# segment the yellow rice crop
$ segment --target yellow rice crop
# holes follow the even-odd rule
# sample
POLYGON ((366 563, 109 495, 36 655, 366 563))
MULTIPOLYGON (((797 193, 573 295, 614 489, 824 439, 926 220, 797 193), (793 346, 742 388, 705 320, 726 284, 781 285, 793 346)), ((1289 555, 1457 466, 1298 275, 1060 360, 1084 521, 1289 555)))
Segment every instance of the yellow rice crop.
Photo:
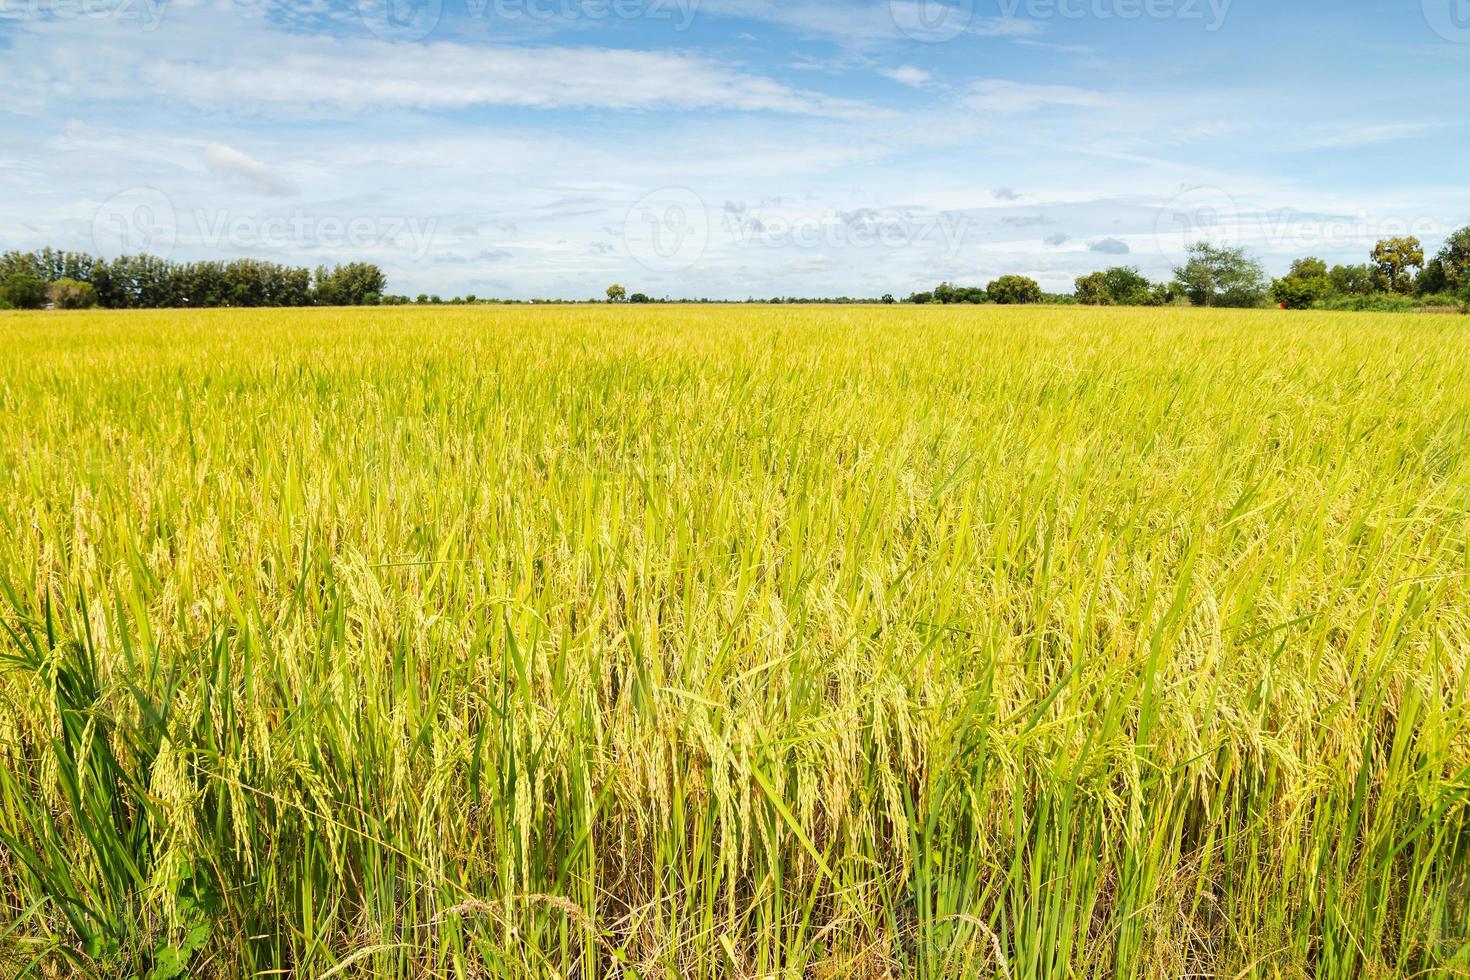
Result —
POLYGON ((199 976, 706 977, 1375 977, 1470 974, 1470 329, 1464 318, 1168 310, 655 306, 33 314, 0 315, 0 975, 199 976))

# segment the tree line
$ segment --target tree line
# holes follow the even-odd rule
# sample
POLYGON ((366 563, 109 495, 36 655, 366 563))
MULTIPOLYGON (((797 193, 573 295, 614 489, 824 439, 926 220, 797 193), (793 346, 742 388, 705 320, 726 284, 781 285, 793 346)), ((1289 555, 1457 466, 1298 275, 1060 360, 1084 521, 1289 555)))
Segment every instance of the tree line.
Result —
MULTIPOLYGON (((997 304, 1076 303, 1085 305, 1156 306, 1186 303, 1203 307, 1252 308, 1274 303, 1285 309, 1322 309, 1399 311, 1430 307, 1470 309, 1470 226, 1452 234, 1438 253, 1429 258, 1418 237, 1386 238, 1375 245, 1366 264, 1330 266, 1316 256, 1295 260, 1286 276, 1273 280, 1246 250, 1202 242, 1192 245, 1170 281, 1152 282, 1135 267, 1120 266, 1076 277, 1073 294, 1047 294, 1033 278, 1005 274, 981 289, 945 282, 930 291, 913 293, 902 302, 914 304, 997 304)), ((386 294, 386 277, 377 265, 357 262, 312 270, 251 259, 178 263, 147 255, 125 256, 111 260, 48 248, 31 252, 9 251, 0 256, 0 309, 91 308, 274 307, 492 303, 513 301, 419 295, 416 300, 386 294)), ((775 297, 770 303, 895 303, 892 294, 876 299, 775 297)), ((609 303, 673 303, 614 285, 606 290, 609 303)))
POLYGON ((1470 307, 1470 226, 1451 234, 1440 252, 1428 260, 1421 241, 1413 237, 1388 238, 1376 243, 1366 264, 1331 266, 1316 256, 1295 260, 1286 276, 1273 280, 1266 275, 1263 265, 1245 250, 1203 242, 1189 246, 1184 264, 1176 268, 1169 282, 1152 282, 1135 267, 1116 267, 1077 277, 1071 296, 1046 294, 1034 280, 1023 276, 1003 276, 982 289, 943 283, 932 291, 912 294, 904 302, 921 304, 1074 302, 1085 305, 1158 306, 1183 303, 1204 307, 1252 308, 1275 304, 1285 309, 1404 310, 1429 307, 1470 307))
POLYGON ((382 302, 387 280, 379 266, 358 262, 312 270, 251 259, 224 261, 173 262, 149 255, 124 256, 110 260, 83 253, 45 249, 31 252, 9 251, 0 256, 0 308, 39 309, 49 305, 64 309, 104 308, 133 309, 201 307, 283 307, 375 305, 382 302))

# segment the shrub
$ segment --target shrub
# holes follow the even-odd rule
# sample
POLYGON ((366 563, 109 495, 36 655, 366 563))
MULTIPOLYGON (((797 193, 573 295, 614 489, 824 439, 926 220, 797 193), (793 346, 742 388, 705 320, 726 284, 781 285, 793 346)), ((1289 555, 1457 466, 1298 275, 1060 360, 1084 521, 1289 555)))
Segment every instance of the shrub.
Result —
POLYGON ((1428 308, 1451 309, 1461 305, 1462 299, 1451 294, 1443 294, 1424 296, 1410 296, 1388 293, 1377 293, 1365 296, 1348 296, 1328 295, 1316 303, 1313 308, 1330 311, 1358 312, 1410 313, 1428 308))
POLYGON ((48 300, 59 309, 68 310, 89 309, 98 306, 98 296, 96 288, 90 283, 77 281, 69 278, 64 278, 52 283, 47 290, 48 300))

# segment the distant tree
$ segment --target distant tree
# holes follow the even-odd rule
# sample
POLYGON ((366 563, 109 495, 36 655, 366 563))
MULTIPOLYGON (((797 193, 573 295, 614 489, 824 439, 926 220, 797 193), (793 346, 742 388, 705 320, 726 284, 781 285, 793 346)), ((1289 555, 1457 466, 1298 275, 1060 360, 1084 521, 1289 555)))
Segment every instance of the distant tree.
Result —
POLYGON ((1375 275, 1373 267, 1366 265, 1337 265, 1332 267, 1328 274, 1328 279, 1331 292, 1343 296, 1365 296, 1375 292, 1375 275))
POLYGON ((1447 271, 1444 261, 1440 257, 1435 257, 1427 262, 1415 281, 1415 292, 1421 296, 1427 296, 1439 294, 1449 291, 1450 287, 1447 271))
POLYGON ((1329 286, 1326 277, 1305 277, 1297 275, 1289 275, 1275 281, 1271 288, 1271 296, 1286 309, 1308 309, 1327 293, 1329 286))
POLYGON ((965 287, 946 282, 942 282, 933 292, 929 301, 942 304, 976 304, 988 302, 989 298, 986 290, 976 287, 965 287))
POLYGON ((317 305, 334 306, 353 306, 368 305, 371 297, 380 298, 386 288, 386 278, 378 266, 366 263, 351 263, 328 270, 324 267, 316 269, 314 296, 317 305))
POLYGON ((931 292, 917 292, 910 295, 905 301, 905 303, 920 305, 926 305, 934 302, 934 294, 931 292))
POLYGON ((38 309, 46 304, 45 294, 48 275, 38 254, 9 251, 0 256, 0 308, 11 309, 38 309))
POLYGON ((50 284, 47 290, 47 296, 50 302, 59 309, 70 310, 90 309, 98 305, 98 292, 92 284, 69 278, 62 278, 50 284))
POLYGON ((1074 288, 1074 294, 1078 304, 1097 306, 1112 304, 1112 297, 1108 287, 1106 275, 1102 272, 1098 271, 1085 276, 1076 277, 1074 288))
POLYGON ((986 291, 991 301, 998 304, 1011 305, 1041 303, 1044 298, 1042 290, 1036 281, 1028 277, 1016 275, 1005 275, 987 285, 986 291))
POLYGON ((47 299, 47 284, 41 277, 29 271, 17 271, 7 276, 0 284, 0 306, 13 309, 39 309, 45 306, 47 299))
POLYGON ((1152 283, 1135 267, 1113 267, 1103 273, 1108 292, 1114 304, 1137 306, 1150 305, 1152 283))
POLYGON ((608 302, 613 303, 617 303, 624 302, 627 297, 627 293, 624 287, 618 284, 613 284, 607 288, 606 293, 608 302))
POLYGON ((1176 284, 1195 306, 1250 307, 1259 305, 1266 294, 1266 276, 1260 262, 1248 256, 1245 249, 1216 246, 1206 242, 1200 242, 1188 247, 1189 261, 1175 271, 1176 284))
POLYGON ((1309 257, 1293 261, 1288 275, 1273 282, 1271 290, 1272 298, 1288 309, 1308 309, 1331 290, 1326 262, 1318 258, 1309 257))
POLYGON ((1437 260, 1441 263, 1446 281, 1446 285, 1449 290, 1463 294, 1470 298, 1470 227, 1465 227, 1450 235, 1437 256, 1437 260))
POLYGON ((1384 291, 1407 295, 1414 291, 1414 269, 1422 269, 1425 259, 1422 243, 1415 237, 1400 237, 1381 240, 1374 248, 1371 256, 1375 269, 1379 286, 1384 291))
POLYGON ((420 305, 428 304, 429 300, 428 294, 421 293, 417 295, 415 302, 420 305))
POLYGON ((1077 303, 1085 305, 1118 305, 1141 306, 1161 305, 1153 285, 1136 267, 1115 267, 1078 278, 1075 283, 1074 295, 1077 303))
POLYGON ((1325 261, 1315 257, 1307 257, 1293 261, 1288 275, 1305 279, 1324 278, 1328 277, 1328 267, 1325 261))
POLYGON ((651 298, 642 292, 635 292, 630 296, 628 301, 633 304, 647 304, 651 302, 651 298))
POLYGON ((887 305, 891 305, 896 302, 895 297, 891 294, 885 293, 882 297, 880 303, 887 305))
POLYGON ((1151 287, 1149 306, 1163 306, 1173 304, 1176 299, 1176 286, 1172 283, 1156 283, 1151 287))
POLYGON ((250 259, 175 263, 150 255, 122 256, 109 262, 85 254, 44 249, 31 253, 9 252, 0 257, 0 283, 20 275, 39 279, 44 286, 66 280, 92 287, 101 307, 128 309, 148 308, 271 307, 309 305, 315 301, 350 304, 369 303, 381 296, 386 281, 377 266, 360 263, 315 271, 321 297, 317 297, 312 270, 250 259))

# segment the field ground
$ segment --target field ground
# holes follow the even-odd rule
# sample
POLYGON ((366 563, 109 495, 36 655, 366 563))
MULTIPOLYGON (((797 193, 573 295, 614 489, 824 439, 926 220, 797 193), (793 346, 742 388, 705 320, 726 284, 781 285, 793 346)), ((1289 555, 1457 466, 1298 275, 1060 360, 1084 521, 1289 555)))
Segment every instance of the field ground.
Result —
POLYGON ((34 975, 392 977, 1370 977, 1470 975, 1470 328, 1464 318, 1061 308, 494 307, 482 308, 0 315, 0 339, 0 865, 0 975, 34 975))

